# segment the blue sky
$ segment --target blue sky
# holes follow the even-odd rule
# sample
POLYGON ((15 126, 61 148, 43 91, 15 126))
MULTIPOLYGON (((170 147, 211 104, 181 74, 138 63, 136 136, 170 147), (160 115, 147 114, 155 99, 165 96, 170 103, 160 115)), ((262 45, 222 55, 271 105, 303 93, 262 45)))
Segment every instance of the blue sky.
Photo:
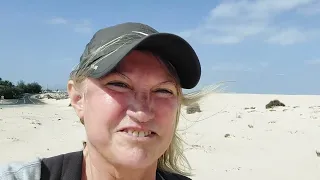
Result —
POLYGON ((146 23, 159 31, 175 33, 180 35, 190 42, 197 52, 202 64, 202 78, 198 87, 217 83, 223 81, 234 81, 227 84, 226 92, 250 93, 285 94, 320 94, 320 40, 320 0, 234 0, 217 1, 209 0, 198 2, 189 0, 183 1, 136 1, 131 3, 122 1, 85 1, 81 0, 57 1, 43 1, 37 0, 21 1, 13 0, 2 2, 0 8, 0 53, 0 77, 15 82, 22 79, 26 82, 38 82, 45 87, 64 89, 71 69, 77 64, 86 44, 97 30, 104 27, 124 22, 131 21, 146 23))

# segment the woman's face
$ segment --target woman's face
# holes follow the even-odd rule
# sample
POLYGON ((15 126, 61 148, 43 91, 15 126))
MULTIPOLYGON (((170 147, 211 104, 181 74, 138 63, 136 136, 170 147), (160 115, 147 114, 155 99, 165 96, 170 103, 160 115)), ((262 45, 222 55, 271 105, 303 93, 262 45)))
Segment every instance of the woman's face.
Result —
POLYGON ((158 158, 166 151, 170 144, 174 134, 176 114, 179 106, 176 84, 174 80, 169 74, 166 68, 151 54, 138 51, 133 51, 120 63, 115 73, 112 73, 100 79, 88 79, 86 85, 87 91, 84 99, 82 116, 84 121, 89 143, 92 148, 103 156, 111 163, 115 165, 128 166, 135 168, 144 168, 156 164, 158 158))

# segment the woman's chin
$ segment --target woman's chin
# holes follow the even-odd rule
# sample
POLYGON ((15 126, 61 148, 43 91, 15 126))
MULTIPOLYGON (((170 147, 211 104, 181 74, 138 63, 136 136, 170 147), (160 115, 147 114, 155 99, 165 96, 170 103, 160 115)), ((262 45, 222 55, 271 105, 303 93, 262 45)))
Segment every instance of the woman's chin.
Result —
POLYGON ((118 156, 114 159, 117 159, 118 163, 124 166, 132 168, 138 168, 138 169, 142 168, 146 168, 153 165, 154 163, 156 166, 157 162, 157 158, 150 156, 152 155, 148 153, 143 150, 131 149, 133 150, 126 149, 128 150, 124 151, 117 152, 116 156, 118 156))

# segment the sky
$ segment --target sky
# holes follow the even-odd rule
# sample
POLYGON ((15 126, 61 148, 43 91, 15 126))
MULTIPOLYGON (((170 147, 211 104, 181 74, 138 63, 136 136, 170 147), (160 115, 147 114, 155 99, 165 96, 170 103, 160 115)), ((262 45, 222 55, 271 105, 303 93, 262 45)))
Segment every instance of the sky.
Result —
POLYGON ((0 8, 0 78, 16 83, 20 80, 27 82, 39 82, 44 88, 57 89, 66 89, 66 85, 70 71, 76 66, 86 45, 96 31, 102 28, 125 22, 138 22, 147 24, 161 32, 174 33, 184 38, 190 43, 197 53, 202 66, 202 74, 201 79, 196 89, 206 86, 224 82, 224 92, 237 93, 272 94, 301 94, 316 95, 320 94, 320 21, 320 0, 225 0, 219 1, 211 0, 193 1, 189 0, 179 1, 164 0, 160 1, 112 1, 98 0, 94 1, 72 0, 65 1, 59 0, 54 1, 32 0, 24 1, 12 0, 2 2, 0 8))

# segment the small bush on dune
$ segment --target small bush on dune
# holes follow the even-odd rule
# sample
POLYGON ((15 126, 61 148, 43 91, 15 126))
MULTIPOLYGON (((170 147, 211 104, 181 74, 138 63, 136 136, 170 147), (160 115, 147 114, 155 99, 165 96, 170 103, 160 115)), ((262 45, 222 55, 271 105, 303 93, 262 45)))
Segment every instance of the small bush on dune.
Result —
POLYGON ((188 106, 187 107, 187 114, 192 114, 197 112, 201 112, 200 107, 198 103, 193 103, 195 104, 192 104, 188 106))
POLYGON ((268 109, 279 106, 284 106, 286 105, 278 100, 274 100, 270 101, 266 106, 266 109, 268 109))

